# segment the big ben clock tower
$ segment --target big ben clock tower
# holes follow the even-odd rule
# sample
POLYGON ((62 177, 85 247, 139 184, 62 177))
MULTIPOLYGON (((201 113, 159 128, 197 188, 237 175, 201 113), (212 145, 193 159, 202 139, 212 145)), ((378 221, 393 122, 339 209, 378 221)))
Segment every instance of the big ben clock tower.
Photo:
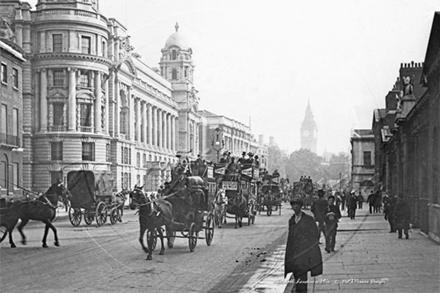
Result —
POLYGON ((309 149, 313 153, 317 154, 317 128, 316 124, 314 120, 312 110, 311 112, 310 102, 308 102, 307 108, 305 113, 305 117, 301 125, 301 148, 305 149, 309 149))

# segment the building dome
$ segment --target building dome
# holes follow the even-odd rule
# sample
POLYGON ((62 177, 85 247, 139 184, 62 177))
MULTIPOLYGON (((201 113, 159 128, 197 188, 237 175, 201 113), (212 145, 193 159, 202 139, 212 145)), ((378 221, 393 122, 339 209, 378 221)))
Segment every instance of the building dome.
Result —
POLYGON ((167 40, 165 44, 165 49, 169 49, 170 47, 175 46, 179 47, 181 49, 185 50, 190 48, 187 36, 181 32, 178 31, 179 26, 178 26, 177 22, 175 28, 176 28, 176 32, 171 35, 167 40))

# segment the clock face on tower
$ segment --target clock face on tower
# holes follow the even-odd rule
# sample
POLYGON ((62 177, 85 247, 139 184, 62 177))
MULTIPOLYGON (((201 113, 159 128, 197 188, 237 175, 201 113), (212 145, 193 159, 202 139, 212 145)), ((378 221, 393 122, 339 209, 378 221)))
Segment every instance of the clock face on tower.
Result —
POLYGON ((310 134, 311 133, 307 130, 303 130, 302 134, 303 132, 303 136, 308 137, 310 134))

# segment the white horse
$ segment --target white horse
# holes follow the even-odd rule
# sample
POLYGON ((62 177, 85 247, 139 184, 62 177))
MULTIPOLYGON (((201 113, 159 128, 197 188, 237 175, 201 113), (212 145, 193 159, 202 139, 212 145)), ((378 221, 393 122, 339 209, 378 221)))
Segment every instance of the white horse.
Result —
POLYGON ((226 193, 223 189, 219 189, 215 196, 213 204, 214 204, 214 212, 215 222, 218 226, 220 229, 224 218, 224 224, 226 224, 226 208, 228 203, 228 199, 226 195, 226 193))

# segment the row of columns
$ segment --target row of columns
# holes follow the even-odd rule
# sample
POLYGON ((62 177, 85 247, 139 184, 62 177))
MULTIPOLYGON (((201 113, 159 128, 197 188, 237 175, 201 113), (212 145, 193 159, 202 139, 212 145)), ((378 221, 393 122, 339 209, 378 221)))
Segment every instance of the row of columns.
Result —
POLYGON ((153 105, 139 99, 135 99, 137 113, 136 114, 137 119, 136 124, 136 135, 138 142, 142 142, 140 137, 143 137, 143 143, 171 150, 175 150, 175 131, 177 117, 153 105))
MULTIPOLYGON (((95 133, 100 133, 104 130, 108 131, 109 107, 107 97, 104 107, 105 116, 104 121, 104 129, 102 123, 102 80, 101 73, 98 71, 91 72, 94 83, 94 93, 95 97, 94 106, 94 119, 93 124, 95 133)), ((68 94, 67 129, 69 131, 76 131, 79 126, 79 121, 77 118, 77 89, 76 91, 77 83, 77 75, 78 69, 74 68, 68 68, 68 94)), ((40 131, 47 131, 48 123, 48 87, 47 70, 43 69, 39 71, 40 89, 39 93, 40 105, 40 131)), ((108 83, 104 82, 104 91, 108 94, 108 83)))

